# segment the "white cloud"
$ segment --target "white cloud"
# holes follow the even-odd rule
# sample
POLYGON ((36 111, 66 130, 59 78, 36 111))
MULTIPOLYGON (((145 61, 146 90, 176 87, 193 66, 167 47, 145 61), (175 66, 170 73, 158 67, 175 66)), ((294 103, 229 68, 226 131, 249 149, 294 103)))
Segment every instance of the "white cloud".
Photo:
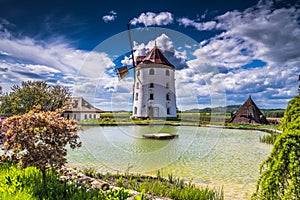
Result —
POLYGON ((272 108, 277 107, 284 108, 288 100, 297 94, 298 83, 297 79, 300 72, 300 54, 299 50, 300 42, 300 28, 299 24, 300 10, 292 7, 275 8, 272 1, 261 1, 258 5, 247 9, 243 11, 230 11, 216 17, 211 23, 207 22, 199 22, 185 18, 178 19, 179 23, 184 26, 194 26, 198 31, 215 29, 222 30, 222 33, 200 43, 200 48, 193 53, 196 59, 188 61, 189 70, 198 69, 199 73, 206 72, 201 77, 196 73, 187 75, 183 78, 193 80, 204 78, 207 84, 221 85, 225 85, 228 100, 228 104, 233 104, 242 103, 250 94, 257 98, 257 103, 264 107, 272 108), (256 67, 252 65, 249 69, 242 67, 253 62, 253 60, 258 60, 264 62, 265 66, 256 67), (212 67, 216 67, 217 71, 213 72, 212 67), (228 70, 221 73, 225 66, 228 70))
POLYGON ((182 18, 178 19, 179 25, 189 26, 193 26, 198 30, 210 30, 215 29, 224 30, 224 32, 211 39, 202 42, 203 45, 208 54, 212 56, 213 59, 222 60, 226 63, 232 63, 234 67, 242 66, 245 63, 249 62, 250 59, 259 59, 271 64, 277 65, 289 62, 300 62, 300 56, 299 50, 300 42, 300 29, 299 24, 300 10, 293 7, 287 8, 280 8, 274 9, 272 1, 261 1, 258 5, 247 9, 243 11, 229 11, 219 16, 215 17, 215 20, 206 22, 197 22, 188 18, 182 18))
POLYGON ((282 108, 287 103, 287 99, 292 98, 295 94, 298 86, 294 84, 297 82, 297 76, 294 76, 295 73, 299 72, 299 68, 294 67, 290 67, 287 69, 282 69, 279 67, 274 67, 266 66, 262 68, 257 68, 245 70, 241 70, 235 73, 231 72, 227 74, 219 74, 213 77, 212 81, 225 86, 229 104, 243 103, 249 94, 257 98, 257 103, 265 108, 282 108), (240 98, 239 102, 236 101, 240 98))
POLYGON ((205 52, 206 55, 209 55, 210 59, 214 61, 217 64, 221 66, 225 66, 228 68, 238 68, 251 62, 255 57, 253 51, 255 51, 255 48, 253 48, 251 43, 247 42, 235 37, 225 37, 224 38, 222 34, 218 36, 214 38, 213 38, 207 43, 203 41, 202 43, 204 44, 200 50, 194 52, 194 53, 197 57, 198 52, 205 52))
POLYGON ((250 8, 242 12, 235 11, 226 13, 217 17, 218 22, 218 27, 226 31, 223 35, 226 37, 233 37, 247 42, 253 46, 249 49, 253 52, 254 56, 271 64, 280 64, 288 62, 300 61, 300 54, 298 48, 300 44, 300 29, 298 19, 300 16, 300 10, 295 8, 283 8, 275 9, 269 4, 260 4, 254 8, 250 8))
POLYGON ((102 95, 109 103, 110 99, 110 91, 106 90, 104 86, 115 80, 106 73, 115 66, 115 65, 106 53, 103 52, 78 50, 68 45, 66 41, 60 39, 54 42, 45 41, 41 42, 31 38, 21 38, 17 39, 12 37, 7 37, 2 34, 0 40, 0 50, 1 54, 0 61, 0 79, 4 92, 10 92, 10 87, 14 85, 19 84, 23 81, 31 80, 36 81, 45 81, 49 84, 59 84, 70 88, 74 95, 86 97, 90 98, 91 96, 95 97, 96 87, 104 87, 102 95))
POLYGON ((176 20, 179 22, 179 25, 182 25, 186 27, 189 26, 195 27, 196 29, 200 31, 207 30, 212 30, 216 28, 217 23, 215 21, 201 22, 197 22, 196 20, 192 20, 186 17, 182 17, 184 18, 180 18, 176 20))
POLYGON ((0 55, 9 56, 10 54, 6 52, 2 51, 0 51, 0 55))
POLYGON ((54 69, 62 73, 71 74, 81 73, 87 76, 93 76, 95 71, 101 73, 107 68, 115 66, 109 57, 107 54, 103 53, 92 52, 77 50, 71 47, 68 47, 64 41, 61 41, 60 44, 54 43, 47 43, 45 42, 41 43, 30 38, 18 39, 12 39, 4 37, 0 39, 0 51, 5 53, 7 56, 13 60, 18 60, 27 63, 35 63, 35 65, 44 66, 54 69))
MULTIPOLYGON (((162 52, 166 57, 170 63, 171 63, 178 69, 186 68, 187 66, 186 61, 185 61, 187 57, 186 52, 185 50, 180 51, 175 49, 172 40, 165 34, 161 34, 161 35, 154 39, 155 40, 150 40, 147 44, 143 43, 138 44, 137 42, 134 42, 134 48, 133 46, 135 61, 138 55, 139 56, 144 56, 148 54, 154 47, 156 42, 157 47, 162 51, 162 52)), ((125 56, 123 60, 120 62, 124 65, 131 65, 132 61, 131 56, 129 57, 125 56)))
POLYGON ((143 24, 146 26, 159 25, 167 25, 173 23, 173 17, 172 13, 168 12, 161 12, 157 14, 152 12, 148 12, 146 13, 141 13, 139 17, 132 19, 130 22, 132 25, 143 24))
POLYGON ((105 23, 107 23, 113 21, 117 18, 117 13, 116 12, 112 10, 113 11, 110 11, 108 15, 104 15, 102 18, 105 23))

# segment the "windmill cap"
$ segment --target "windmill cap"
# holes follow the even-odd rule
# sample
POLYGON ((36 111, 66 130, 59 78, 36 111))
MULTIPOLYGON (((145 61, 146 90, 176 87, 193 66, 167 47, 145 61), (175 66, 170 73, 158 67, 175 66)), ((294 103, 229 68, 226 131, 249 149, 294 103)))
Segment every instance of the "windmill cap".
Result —
POLYGON ((171 64, 159 49, 155 46, 146 56, 138 56, 137 59, 138 64, 142 63, 146 64, 150 63, 154 63, 166 65, 173 67, 175 66, 171 64))

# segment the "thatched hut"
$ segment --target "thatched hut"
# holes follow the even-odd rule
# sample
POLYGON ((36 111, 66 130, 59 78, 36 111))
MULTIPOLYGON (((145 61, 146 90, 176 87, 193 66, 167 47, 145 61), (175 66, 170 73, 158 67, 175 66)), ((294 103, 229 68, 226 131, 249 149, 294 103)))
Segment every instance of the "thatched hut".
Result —
POLYGON ((249 97, 243 105, 234 113, 232 113, 230 123, 241 124, 269 124, 269 123, 266 118, 260 110, 256 105, 252 99, 250 95, 249 97))

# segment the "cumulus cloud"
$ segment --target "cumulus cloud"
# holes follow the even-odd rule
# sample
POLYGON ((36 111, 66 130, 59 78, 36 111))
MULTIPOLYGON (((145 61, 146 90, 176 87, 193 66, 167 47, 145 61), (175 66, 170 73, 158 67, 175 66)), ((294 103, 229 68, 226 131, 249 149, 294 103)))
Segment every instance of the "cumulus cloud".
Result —
POLYGON ((273 64, 280 64, 288 62, 300 61, 300 54, 298 50, 300 43, 300 29, 299 24, 300 10, 293 7, 289 8, 284 8, 274 9, 271 4, 260 4, 253 8, 250 8, 242 12, 235 11, 229 12, 217 17, 218 23, 218 27, 227 31, 222 35, 225 37, 234 37, 252 44, 249 49, 253 54, 254 56, 273 64))
MULTIPOLYGON (((297 94, 297 89, 298 85, 297 78, 300 73, 300 54, 299 50, 300 40, 300 28, 299 24, 300 10, 293 7, 275 7, 274 2, 268 1, 261 1, 255 6, 242 11, 229 11, 221 15, 215 17, 212 21, 204 22, 200 22, 186 18, 182 18, 178 19, 179 24, 185 26, 193 26, 200 31, 213 29, 222 31, 223 32, 200 43, 200 48, 193 53, 196 59, 188 62, 189 70, 196 69, 201 69, 200 72, 208 72, 202 76, 207 82, 225 86, 228 100, 228 104, 243 103, 247 96, 251 94, 258 99, 258 104, 264 107, 278 107, 285 108, 288 99, 297 94), (208 73, 214 65, 220 72, 218 73, 208 73), (254 61, 258 61, 265 64, 258 66, 253 65, 254 61), (203 55, 209 55, 208 59, 203 55), (227 67, 227 71, 223 68, 227 67)), ((201 78, 195 74, 182 78, 185 79, 201 78)))
POLYGON ((232 63, 233 67, 241 66, 245 63, 249 62, 249 59, 259 59, 271 64, 280 64, 288 62, 300 62, 300 54, 298 50, 300 43, 300 29, 299 24, 300 10, 293 7, 285 7, 275 9, 273 4, 269 1, 265 2, 262 1, 257 5, 242 11, 229 11, 217 17, 211 21, 201 23, 187 18, 182 18, 178 19, 179 25, 189 26, 193 26, 198 30, 210 30, 214 29, 223 30, 224 32, 206 41, 202 41, 209 55, 216 59, 222 60, 227 63, 232 63))
POLYGON ((63 73, 70 74, 68 73, 75 74, 79 72, 90 77, 96 70, 101 72, 107 68, 114 66, 113 62, 110 59, 107 54, 100 52, 101 53, 78 50, 68 46, 63 40, 58 45, 58 42, 53 43, 49 43, 37 41, 31 38, 16 39, 12 38, 4 38, 6 37, 0 39, 0 51, 5 53, 10 59, 22 61, 28 63, 40 65, 50 67, 63 73), (81 69, 84 65, 84 70, 81 69))
POLYGON ((202 54, 200 53, 204 52, 211 57, 209 58, 219 65, 227 67, 228 69, 233 68, 239 68, 251 62, 254 58, 259 58, 254 56, 255 49, 251 43, 240 39, 236 37, 225 37, 221 34, 216 37, 211 39, 207 42, 202 40, 201 49, 194 52, 194 55, 202 54))
POLYGON ((68 42, 60 39, 54 42, 44 41, 40 41, 27 37, 22 38, 6 37, 8 32, 9 31, 4 31, 0 38, 0 76, 1 84, 4 92, 10 92, 10 88, 14 85, 18 85, 23 81, 31 80, 36 81, 45 81, 50 84, 57 84, 65 86, 70 89, 74 96, 82 96, 90 99, 91 97, 95 98, 95 94, 97 87, 102 88, 105 93, 104 97, 108 102, 110 101, 109 92, 104 86, 116 79, 108 75, 107 76, 107 71, 114 67, 115 65, 107 54, 103 52, 78 50, 68 45, 68 42))
POLYGON ((254 96, 257 100, 257 104, 265 108, 279 108, 286 104, 288 100, 292 98, 295 94, 296 85, 293 84, 297 81, 297 76, 293 76, 299 72, 299 68, 295 67, 291 67, 287 70, 281 70, 280 67, 272 67, 268 65, 262 68, 255 68, 246 70, 242 70, 237 73, 231 72, 227 74, 218 74, 211 79, 218 84, 223 84, 226 88, 227 98, 228 104, 232 104, 237 103, 237 99, 241 99, 239 103, 241 103, 246 99, 248 95, 254 96))
MULTIPOLYGON (((172 40, 165 34, 161 34, 161 35, 154 39, 155 40, 150 40, 147 44, 134 42, 134 48, 133 46, 135 61, 138 56, 144 56, 148 53, 154 48, 155 44, 162 52, 166 57, 170 63, 174 65, 176 69, 180 69, 187 68, 186 59, 187 58, 185 50, 180 51, 175 49, 172 40)), ((131 65, 132 61, 131 57, 125 56, 123 60, 120 62, 124 65, 131 65)))
POLYGON ((157 14, 152 12, 148 12, 146 13, 141 13, 139 17, 135 18, 130 21, 130 24, 135 25, 140 24, 144 24, 145 26, 160 25, 167 25, 173 23, 173 17, 172 13, 168 12, 161 12, 157 14))
POLYGON ((113 21, 117 18, 117 13, 116 12, 112 10, 113 11, 110 11, 108 15, 104 15, 102 18, 102 20, 106 23, 113 21))

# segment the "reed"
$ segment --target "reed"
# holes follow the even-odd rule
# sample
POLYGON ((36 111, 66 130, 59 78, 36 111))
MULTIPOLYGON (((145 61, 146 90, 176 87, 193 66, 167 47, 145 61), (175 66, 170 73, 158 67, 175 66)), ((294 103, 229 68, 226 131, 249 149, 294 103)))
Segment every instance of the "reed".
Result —
POLYGON ((274 144, 276 139, 277 139, 278 134, 274 134, 273 133, 266 135, 262 136, 261 135, 259 139, 260 141, 260 142, 268 144, 274 144))
POLYGON ((206 199, 215 200, 223 200, 224 196, 223 189, 200 188, 191 182, 186 183, 184 180, 175 177, 170 173, 167 178, 162 177, 160 171, 157 172, 157 176, 153 177, 151 176, 135 175, 127 173, 123 175, 118 173, 113 175, 111 174, 107 175, 95 172, 91 173, 92 169, 88 169, 83 171, 89 171, 89 174, 94 174, 96 179, 97 178, 103 179, 111 184, 140 192, 141 192, 141 195, 134 198, 139 199, 150 199, 145 196, 157 196, 170 198, 176 200, 208 200, 206 199))

